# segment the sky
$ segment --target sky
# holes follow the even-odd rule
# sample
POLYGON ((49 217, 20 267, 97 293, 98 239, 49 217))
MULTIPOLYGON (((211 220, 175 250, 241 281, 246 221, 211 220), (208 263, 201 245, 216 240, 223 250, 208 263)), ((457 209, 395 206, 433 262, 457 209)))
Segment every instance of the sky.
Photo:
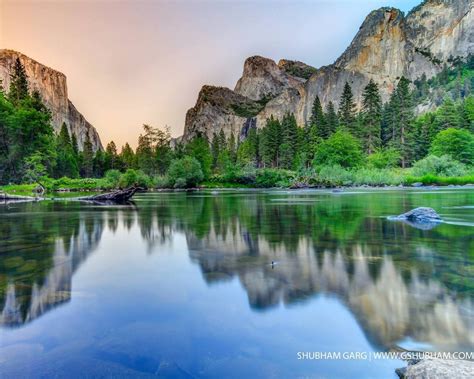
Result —
POLYGON ((118 147, 128 141, 135 148, 143 123, 159 127, 169 126, 173 137, 182 135, 186 111, 194 105, 201 85, 208 84, 233 88, 241 75, 245 58, 254 55, 261 55, 277 61, 282 58, 299 60, 316 67, 332 63, 347 47, 366 16, 371 10, 384 6, 393 6, 407 12, 422 0, 205 0, 12 0, 0 0, 0 47, 19 51, 36 60, 66 74, 69 97, 79 110, 97 129, 104 145, 113 139, 118 147))

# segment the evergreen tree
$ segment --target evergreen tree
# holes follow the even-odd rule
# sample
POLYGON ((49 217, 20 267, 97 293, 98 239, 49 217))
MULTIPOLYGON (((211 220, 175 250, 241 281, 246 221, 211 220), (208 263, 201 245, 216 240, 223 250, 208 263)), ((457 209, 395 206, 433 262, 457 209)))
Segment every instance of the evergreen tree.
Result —
POLYGON ((346 82, 343 91, 340 101, 339 108, 339 121, 341 125, 346 127, 349 131, 355 135, 358 133, 354 129, 356 114, 356 105, 353 99, 353 95, 351 87, 348 82, 346 82))
POLYGON ((105 171, 112 169, 119 169, 118 164, 119 162, 117 150, 114 141, 112 141, 107 144, 105 152, 104 161, 104 167, 105 171))
POLYGON ((337 129, 339 125, 338 115, 337 115, 333 102, 329 102, 326 108, 325 118, 327 133, 327 137, 328 137, 334 133, 337 129))
POLYGON ((219 157, 220 146, 219 142, 219 138, 218 134, 214 132, 211 144, 212 164, 212 169, 216 171, 218 157, 219 157))
POLYGON ((312 106, 312 111, 310 121, 310 127, 315 130, 311 133, 321 138, 327 138, 329 134, 328 131, 325 119, 325 117, 319 97, 320 96, 316 96, 312 106))
POLYGON ((159 175, 164 175, 169 166, 171 162, 172 156, 172 150, 170 145, 171 137, 168 126, 163 129, 165 130, 155 129, 155 150, 156 168, 159 175))
POLYGON ((124 169, 131 169, 135 168, 135 154, 133 150, 127 142, 122 148, 120 154, 120 158, 124 165, 124 169))
POLYGON ((460 126, 459 113, 454 103, 450 98, 446 98, 441 106, 437 112, 437 132, 448 128, 456 128, 460 126))
POLYGON ((94 154, 92 145, 88 131, 86 134, 86 138, 83 145, 83 150, 81 154, 81 176, 87 178, 92 177, 93 173, 94 154))
POLYGON ((9 100, 16 106, 23 100, 27 98, 29 93, 28 78, 25 71, 24 67, 21 62, 19 58, 17 57, 14 64, 12 72, 10 76, 10 90, 8 96, 9 100))
POLYGON ((74 132, 71 132, 71 145, 74 153, 77 160, 77 158, 79 154, 79 150, 77 138, 74 132))
POLYGON ((278 167, 279 161, 279 155, 281 140, 282 140, 281 125, 279 121, 272 116, 266 120, 266 124, 262 131, 261 142, 259 146, 260 148, 260 154, 264 167, 278 167))
POLYGON ((362 111, 362 122, 363 126, 360 133, 364 144, 365 151, 369 155, 377 150, 381 145, 381 129, 382 107, 382 102, 378 87, 374 81, 370 80, 363 92, 362 111))
POLYGON ((258 153, 258 134, 256 128, 251 128, 248 132, 247 138, 239 145, 237 155, 237 162, 242 165, 247 166, 247 165, 255 167, 258 167, 259 160, 258 153))
POLYGON ((186 154, 196 159, 201 165, 202 172, 204 176, 204 179, 208 179, 211 173, 212 160, 212 156, 210 148, 209 143, 206 137, 201 135, 197 135, 185 146, 186 154))
POLYGON ((391 127, 393 133, 392 136, 392 144, 401 152, 401 164, 404 169, 410 162, 412 150, 412 141, 410 140, 411 128, 414 116, 414 108, 412 99, 412 95, 409 88, 409 80, 402 76, 392 96, 391 103, 392 126, 391 127))
POLYGON ((286 114, 283 118, 281 125, 282 137, 281 144, 279 148, 280 152, 280 158, 278 166, 283 168, 290 169, 294 168, 295 159, 297 154, 298 148, 298 129, 296 120, 293 114, 286 114))
POLYGON ((56 139, 56 146, 57 152, 55 172, 55 176, 58 177, 66 176, 72 178, 78 177, 79 173, 79 169, 76 155, 74 153, 67 125, 64 122, 61 127, 60 132, 56 139))
POLYGON ((231 162, 234 163, 236 162, 237 154, 237 145, 235 136, 233 132, 231 132, 228 142, 228 144, 227 148, 231 162))

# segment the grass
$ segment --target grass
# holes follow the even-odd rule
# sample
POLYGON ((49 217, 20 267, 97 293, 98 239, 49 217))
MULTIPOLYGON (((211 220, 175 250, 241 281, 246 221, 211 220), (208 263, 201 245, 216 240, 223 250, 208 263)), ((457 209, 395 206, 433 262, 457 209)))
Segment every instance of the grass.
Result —
POLYGON ((417 177, 409 176, 407 177, 404 184, 410 185, 414 183, 421 183, 424 185, 436 185, 440 186, 453 185, 459 185, 474 184, 474 175, 461 176, 457 177, 445 177, 433 175, 425 175, 421 177, 417 177))

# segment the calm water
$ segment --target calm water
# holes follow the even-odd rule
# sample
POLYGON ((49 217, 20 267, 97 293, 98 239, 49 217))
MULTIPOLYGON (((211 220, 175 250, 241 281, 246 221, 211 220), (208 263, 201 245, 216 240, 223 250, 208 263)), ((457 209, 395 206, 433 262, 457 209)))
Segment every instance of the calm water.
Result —
POLYGON ((474 190, 420 190, 404 191, 347 191, 340 193, 309 191, 233 191, 137 195, 134 206, 97 206, 68 201, 19 204, 0 207, 0 377, 158 376, 163 377, 228 377, 395 378, 394 369, 405 364, 397 360, 298 360, 297 352, 363 352, 386 351, 398 346, 409 350, 472 351, 474 347, 474 190), (387 220, 385 216, 398 214, 418 206, 432 206, 448 221, 428 231, 387 220))

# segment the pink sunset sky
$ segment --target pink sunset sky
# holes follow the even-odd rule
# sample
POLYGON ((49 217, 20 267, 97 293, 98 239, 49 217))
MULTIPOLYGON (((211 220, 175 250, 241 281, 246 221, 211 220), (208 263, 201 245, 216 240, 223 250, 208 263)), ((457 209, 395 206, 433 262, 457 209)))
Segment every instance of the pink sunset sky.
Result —
POLYGON ((163 1, 64 0, 46 1, 0 0, 0 46, 19 51, 42 63, 67 74, 69 97, 80 111, 97 129, 104 145, 112 139, 120 147, 127 141, 135 148, 143 122, 160 127, 168 125, 174 137, 182 134, 186 111, 193 106, 202 85, 209 84, 233 88, 241 74, 244 60, 251 55, 261 55, 277 60, 281 58, 300 60, 316 67, 332 63, 347 47, 367 14, 373 9, 383 6, 395 6, 406 12, 419 2, 414 0, 389 0, 277 1, 265 0, 243 1, 218 0, 210 1, 163 1))

